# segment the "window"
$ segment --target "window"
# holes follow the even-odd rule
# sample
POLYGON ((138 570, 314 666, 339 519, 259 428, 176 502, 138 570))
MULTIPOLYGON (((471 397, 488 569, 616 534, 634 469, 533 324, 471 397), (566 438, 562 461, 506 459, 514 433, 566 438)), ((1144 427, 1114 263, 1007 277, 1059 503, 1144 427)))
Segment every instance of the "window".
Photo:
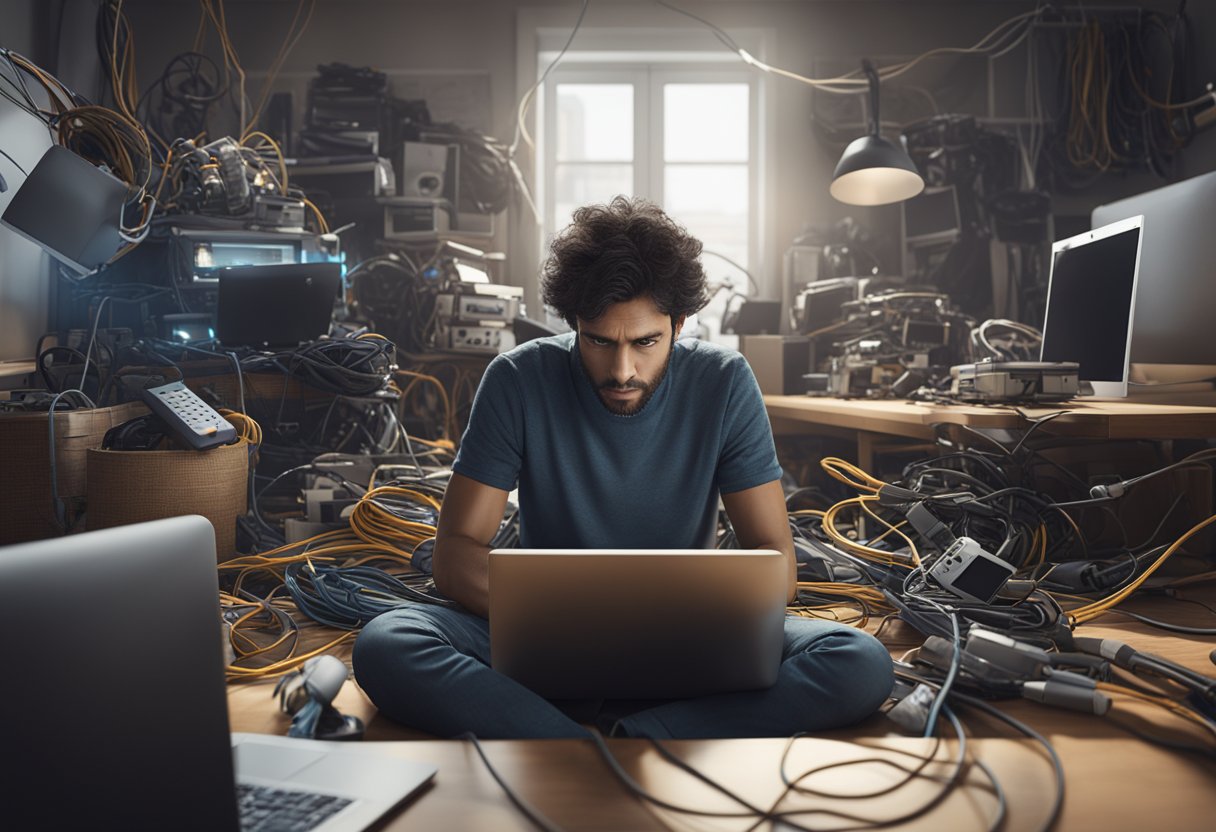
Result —
MULTIPOLYGON (((656 202, 703 242, 706 250, 723 255, 751 271, 758 263, 759 240, 758 105, 755 75, 745 68, 724 69, 721 64, 619 63, 563 63, 546 80, 543 96, 539 191, 543 242, 569 223, 573 211, 584 204, 607 201, 617 194, 643 196, 656 202)), ((747 278, 721 258, 704 259, 712 284, 728 278, 739 291, 747 291, 747 278)))

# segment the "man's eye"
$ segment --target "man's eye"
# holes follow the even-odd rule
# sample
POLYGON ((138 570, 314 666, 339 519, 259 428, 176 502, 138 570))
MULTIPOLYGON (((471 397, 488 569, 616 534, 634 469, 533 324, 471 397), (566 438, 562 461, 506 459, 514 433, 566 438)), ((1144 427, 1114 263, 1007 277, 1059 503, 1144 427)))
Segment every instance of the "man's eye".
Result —
POLYGON ((591 341, 593 345, 600 346, 606 346, 609 342, 608 340, 600 338, 591 337, 589 340, 591 341))
POLYGON ((634 343, 640 347, 647 347, 651 346, 655 344, 657 339, 649 338, 645 339, 640 339, 634 343))

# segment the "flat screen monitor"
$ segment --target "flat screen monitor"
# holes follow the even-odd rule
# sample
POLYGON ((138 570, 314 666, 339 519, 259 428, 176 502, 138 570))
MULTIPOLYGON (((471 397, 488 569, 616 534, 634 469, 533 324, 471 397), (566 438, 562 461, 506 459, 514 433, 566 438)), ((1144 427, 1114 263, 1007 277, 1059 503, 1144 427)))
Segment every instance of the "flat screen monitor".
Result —
POLYGON ((961 225, 956 190, 952 185, 944 188, 927 188, 920 194, 902 204, 904 239, 907 245, 913 247, 953 242, 959 237, 961 225))
POLYGON ((1216 315, 1216 237, 1212 225, 1212 212, 1216 202, 1216 171, 1101 206, 1091 213, 1094 228, 1128 217, 1145 217, 1131 361, 1138 364, 1185 364, 1216 365, 1216 338, 1211 336, 1216 315))
POLYGON ((1054 243, 1042 344, 1041 360, 1078 362, 1080 379, 1091 383, 1096 397, 1126 397, 1130 344, 1133 327, 1143 217, 1133 217, 1054 243))

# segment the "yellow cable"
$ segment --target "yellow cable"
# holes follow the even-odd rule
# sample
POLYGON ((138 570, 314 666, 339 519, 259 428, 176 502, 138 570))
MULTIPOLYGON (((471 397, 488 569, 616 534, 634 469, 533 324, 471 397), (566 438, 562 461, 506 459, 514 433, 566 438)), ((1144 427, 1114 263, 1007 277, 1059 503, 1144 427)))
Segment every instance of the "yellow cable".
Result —
POLYGON ((1216 513, 1194 526, 1175 541, 1132 583, 1108 597, 1080 608, 1069 613, 1069 619, 1075 624, 1088 622, 1115 606, 1136 591, 1143 583, 1151 575, 1188 540, 1197 533, 1216 521, 1216 513))

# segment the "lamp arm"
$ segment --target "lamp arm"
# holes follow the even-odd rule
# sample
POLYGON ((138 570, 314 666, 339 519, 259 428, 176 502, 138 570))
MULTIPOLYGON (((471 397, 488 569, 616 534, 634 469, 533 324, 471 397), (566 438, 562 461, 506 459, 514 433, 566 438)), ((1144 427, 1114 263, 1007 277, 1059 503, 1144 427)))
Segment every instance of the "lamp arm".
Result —
POLYGON ((879 101, 880 97, 879 77, 875 68, 869 59, 862 59, 862 69, 869 82, 870 120, 870 135, 880 135, 879 101))

